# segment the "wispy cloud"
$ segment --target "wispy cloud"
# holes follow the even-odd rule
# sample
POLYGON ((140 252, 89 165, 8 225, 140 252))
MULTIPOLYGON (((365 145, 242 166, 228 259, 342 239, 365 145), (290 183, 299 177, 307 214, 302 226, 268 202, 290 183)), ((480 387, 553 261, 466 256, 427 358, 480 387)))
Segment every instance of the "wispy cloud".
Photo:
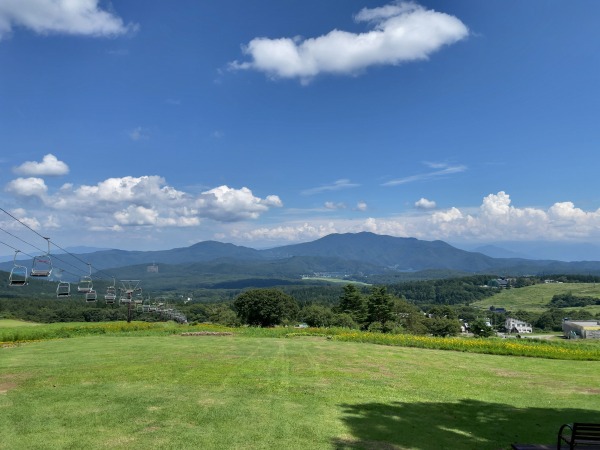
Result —
POLYGON ((447 14, 427 9, 413 2, 397 2, 376 8, 364 8, 354 17, 355 21, 368 23, 371 28, 364 33, 353 33, 335 29, 326 34, 309 39, 295 38, 278 38, 272 39, 263 37, 252 39, 243 49, 244 53, 252 59, 245 62, 234 61, 229 65, 233 70, 248 69, 260 71, 276 78, 296 78, 306 83, 316 76, 323 73, 338 74, 354 74, 372 66, 383 65, 398 65, 405 62, 428 59, 429 55, 446 45, 452 44, 468 36, 470 30, 457 18, 447 14))
POLYGON ((446 175, 454 174, 463 172, 467 170, 467 166, 463 165, 450 165, 443 163, 424 163, 428 166, 437 170, 396 179, 383 183, 382 186, 395 186, 415 182, 428 180, 445 176, 446 175))
POLYGON ((307 189, 301 192, 304 195, 312 195, 330 191, 336 191, 350 188, 359 187, 360 184, 353 183, 348 179, 339 179, 333 183, 328 185, 321 186, 313 188, 307 189))
POLYGON ((327 201, 329 202, 325 202, 324 207, 329 210, 335 210, 346 209, 346 204, 342 202, 338 203, 327 201))

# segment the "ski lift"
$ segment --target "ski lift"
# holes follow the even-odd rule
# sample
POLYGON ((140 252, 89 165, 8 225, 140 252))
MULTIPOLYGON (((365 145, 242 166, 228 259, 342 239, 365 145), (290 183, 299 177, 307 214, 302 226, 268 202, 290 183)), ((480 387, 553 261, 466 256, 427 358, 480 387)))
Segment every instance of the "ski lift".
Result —
POLYGON ((133 302, 136 304, 138 303, 137 295, 134 302, 134 293, 139 294, 141 299, 140 303, 144 300, 141 297, 141 288, 138 288, 140 280, 121 280, 122 286, 120 289, 120 293, 119 304, 129 304, 133 302))
POLYGON ((90 303, 92 302, 96 302, 97 298, 97 294, 95 290, 91 289, 90 291, 85 294, 85 298, 86 302, 90 303))
POLYGON ((81 293, 90 293, 93 289, 93 284, 91 276, 91 264, 88 263, 89 273, 89 275, 84 276, 80 278, 80 282, 79 280, 77 291, 81 293))
POLYGON ((121 289, 121 294, 119 300, 119 304, 130 304, 132 300, 132 294, 131 292, 127 292, 127 290, 121 289))
POLYGON ((114 304, 116 299, 116 288, 115 284, 116 282, 114 278, 113 279, 113 285, 107 287, 107 289, 104 297, 107 304, 114 304))
POLYGON ((25 266, 19 265, 16 262, 16 255, 21 251, 17 250, 15 252, 13 266, 9 275, 9 286, 24 286, 28 284, 27 269, 25 266))
POLYGON ((48 252, 44 255, 35 256, 33 259, 32 267, 30 275, 34 277, 49 277, 52 272, 52 263, 50 255, 50 238, 44 237, 47 241, 48 247, 48 252))
POLYGON ((58 298, 65 297, 69 297, 70 295, 70 283, 68 282, 59 282, 57 288, 56 292, 58 298))

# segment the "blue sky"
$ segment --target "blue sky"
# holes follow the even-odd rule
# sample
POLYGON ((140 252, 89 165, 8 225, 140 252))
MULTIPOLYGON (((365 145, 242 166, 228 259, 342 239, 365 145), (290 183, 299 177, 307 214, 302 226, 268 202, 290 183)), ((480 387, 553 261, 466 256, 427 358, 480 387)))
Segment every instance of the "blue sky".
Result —
MULTIPOLYGON (((330 233, 365 231, 430 240, 439 239, 466 246, 505 241, 595 242, 600 236, 600 182, 597 176, 599 142, 600 1, 425 1, 417 3, 356 0, 318 1, 252 1, 224 0, 216 2, 138 0, 0 0, 0 206, 61 246, 79 245, 144 250, 180 247, 211 239, 259 248, 313 240, 330 233)), ((3 213, 0 227, 40 246, 43 240, 3 213)), ((0 231, 1 241, 18 247, 13 237, 0 231)))

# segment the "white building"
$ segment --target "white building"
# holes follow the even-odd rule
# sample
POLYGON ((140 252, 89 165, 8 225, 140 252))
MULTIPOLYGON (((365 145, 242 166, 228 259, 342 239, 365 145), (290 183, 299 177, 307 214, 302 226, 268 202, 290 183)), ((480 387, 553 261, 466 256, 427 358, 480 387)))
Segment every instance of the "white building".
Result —
POLYGON ((600 339, 600 321, 594 320, 588 320, 576 321, 564 320, 562 326, 565 337, 570 339, 573 338, 577 338, 600 339))
POLYGON ((526 322, 516 319, 508 317, 505 322, 505 327, 508 332, 513 333, 532 333, 532 325, 526 322))

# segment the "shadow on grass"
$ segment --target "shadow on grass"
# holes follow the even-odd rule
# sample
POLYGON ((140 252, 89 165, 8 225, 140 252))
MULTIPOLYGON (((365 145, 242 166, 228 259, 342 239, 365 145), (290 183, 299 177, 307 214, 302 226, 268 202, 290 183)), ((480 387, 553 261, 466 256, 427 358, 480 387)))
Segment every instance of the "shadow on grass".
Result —
POLYGON ((472 400, 464 400, 456 403, 390 403, 344 404, 342 420, 346 423, 352 438, 333 440, 333 447, 338 450, 351 449, 377 449, 388 450, 405 448, 424 450, 459 449, 494 450, 510 448, 511 442, 553 444, 560 425, 572 422, 600 422, 600 411, 578 409, 528 408, 515 408, 509 405, 483 402, 472 400))

